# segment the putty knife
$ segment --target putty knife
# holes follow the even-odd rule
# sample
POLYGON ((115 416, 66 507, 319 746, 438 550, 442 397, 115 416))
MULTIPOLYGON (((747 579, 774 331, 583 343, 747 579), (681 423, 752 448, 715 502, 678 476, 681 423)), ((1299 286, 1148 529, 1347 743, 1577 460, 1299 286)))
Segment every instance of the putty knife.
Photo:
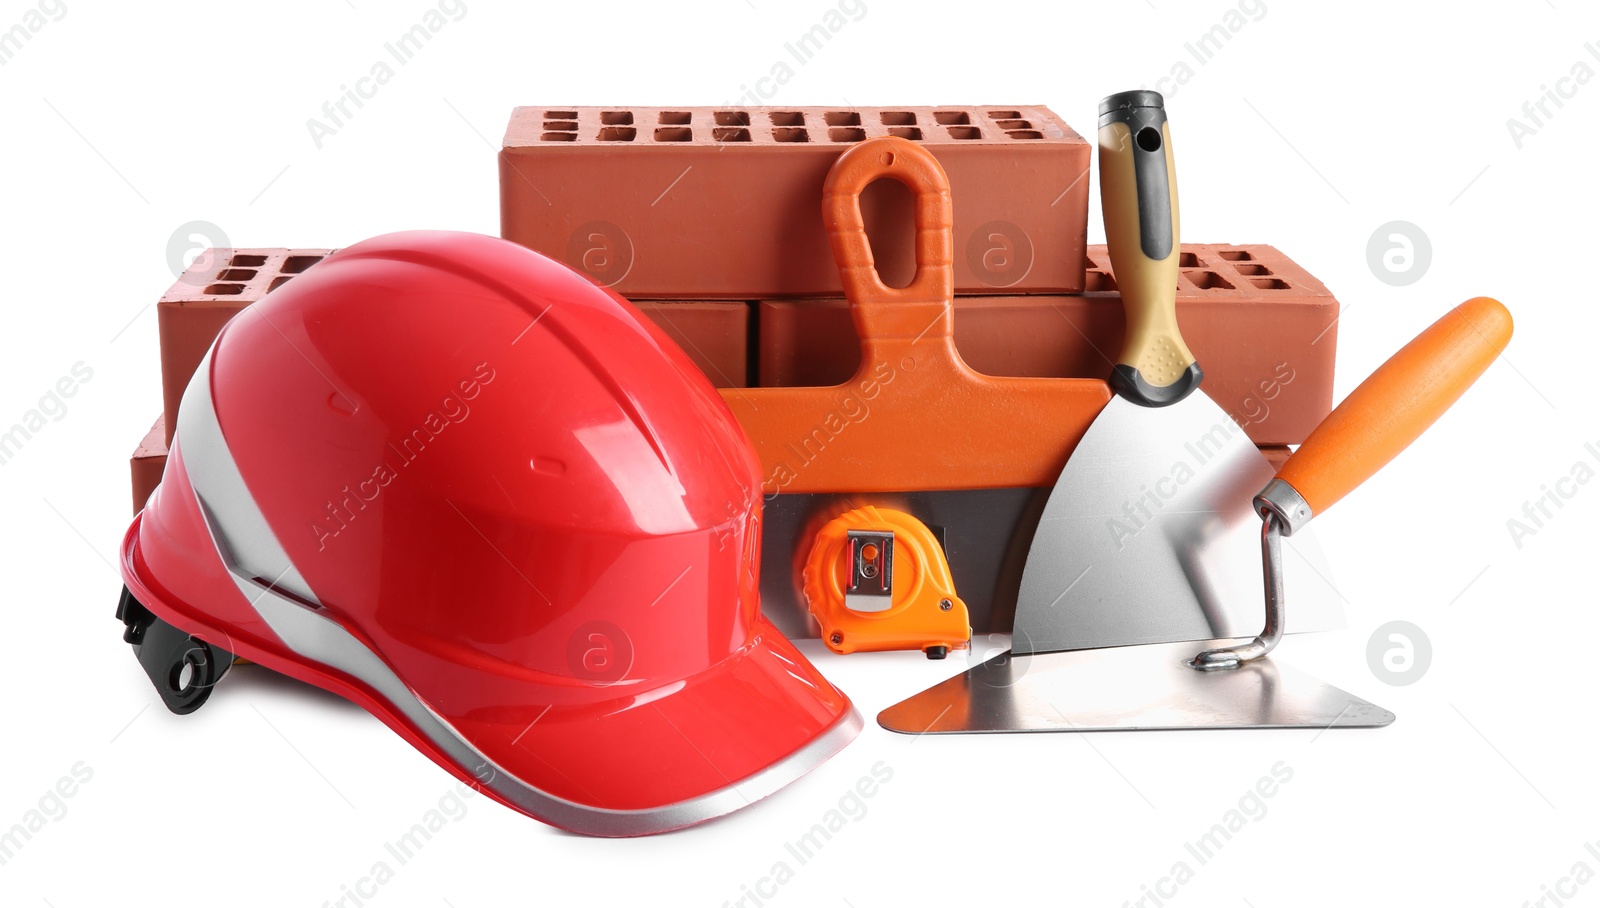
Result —
MULTIPOLYGON (((1015 616, 1013 649, 1026 653, 1239 636, 1254 633, 1260 618, 1259 520, 1249 502, 1274 471, 1238 423, 1201 390, 1202 370, 1182 339, 1176 316, 1176 289, 1180 274, 1179 223, 1173 152, 1162 95, 1152 91, 1132 91, 1109 96, 1100 105, 1098 158, 1108 250, 1126 313, 1125 342, 1110 379, 1115 394, 1072 453, 1048 499, 1026 559, 1015 616)), ((1343 628, 1343 611, 1336 596, 1314 595, 1296 610, 1294 631, 1343 628)))
POLYGON ((1197 654, 1195 643, 1169 643, 1064 652, 1005 653, 883 711, 877 719, 888 730, 907 733, 1139 730, 1198 728, 1348 727, 1388 725, 1395 718, 1390 712, 1266 657, 1282 636, 1284 603, 1279 536, 1293 534, 1387 463, 1447 410, 1503 350, 1513 332, 1510 314, 1495 300, 1479 297, 1453 309, 1386 362, 1327 417, 1256 496, 1264 590, 1254 598, 1258 618, 1263 597, 1266 605, 1262 632, 1252 640, 1234 646, 1223 640, 1197 654))

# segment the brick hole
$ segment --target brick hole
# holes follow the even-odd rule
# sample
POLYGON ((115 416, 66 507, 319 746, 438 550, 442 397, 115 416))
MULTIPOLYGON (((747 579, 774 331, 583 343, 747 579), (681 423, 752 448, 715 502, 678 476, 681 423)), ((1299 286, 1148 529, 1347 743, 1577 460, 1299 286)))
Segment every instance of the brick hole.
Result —
POLYGON ((963 140, 974 140, 982 138, 982 133, 977 127, 967 126, 949 126, 945 128, 952 139, 963 140))
POLYGON ((621 110, 623 111, 602 111, 600 114, 600 121, 602 125, 618 126, 625 125, 631 125, 634 121, 634 117, 631 111, 621 110))
POLYGON ((1033 129, 1033 124, 1025 119, 1006 119, 997 121, 997 125, 1006 130, 1021 129, 1033 129))
POLYGON ((717 126, 749 126, 751 121, 748 111, 736 111, 727 110, 714 112, 714 121, 717 126))
POLYGON ((1034 130, 1008 130, 1007 135, 1014 139, 1023 140, 1035 140, 1043 138, 1042 133, 1034 130))
POLYGON ((1116 284, 1112 275, 1102 271, 1088 270, 1085 274, 1085 292, 1108 292, 1117 290, 1116 284))
POLYGON ((577 123, 574 121, 567 121, 553 120, 543 122, 543 129, 550 131, 567 131, 572 132, 577 130, 577 123))
POLYGON ((217 275, 217 279, 221 281, 248 281, 252 279, 256 276, 257 272, 251 269, 244 269, 230 268, 222 271, 217 275))
POLYGON ((262 255, 242 254, 236 254, 230 258, 228 265, 233 266, 255 268, 264 265, 266 261, 266 256, 262 255))
POLYGON ((713 139, 718 142, 748 142, 752 140, 748 128, 725 126, 713 127, 713 139))
POLYGON ((912 127, 891 127, 887 130, 890 135, 910 140, 920 141, 923 137, 922 130, 918 127, 910 126, 912 127))
POLYGON ((862 123, 859 113, 854 111, 829 111, 824 114, 825 122, 830 126, 858 126, 862 123))
POLYGON ((279 271, 283 274, 300 274, 322 260, 325 256, 317 255, 295 255, 287 258, 279 271))
POLYGON ((1182 268, 1190 268, 1199 266, 1198 256, 1192 252, 1179 252, 1179 266, 1182 268))
POLYGON ((576 141, 577 135, 575 132, 560 132, 552 131, 541 133, 541 141, 552 142, 569 142, 576 141))
POLYGON ((1197 288, 1204 290, 1214 289, 1223 290, 1231 290, 1235 287, 1215 272, 1207 271, 1185 272, 1186 279, 1197 288))
POLYGON ((1287 282, 1275 277, 1258 278, 1254 277, 1247 279, 1256 287, 1263 290, 1287 290, 1292 288, 1287 282))
POLYGON ((576 110, 546 110, 544 113, 544 118, 550 120, 576 120, 578 115, 576 110))
POLYGON ((915 112, 903 111, 882 111, 879 116, 880 122, 887 126, 905 126, 917 124, 915 112))
POLYGON ((969 115, 964 111, 935 111, 934 116, 936 123, 947 126, 954 125, 966 125, 970 123, 969 115))
POLYGON ((804 113, 799 111, 775 111, 769 113, 769 121, 774 126, 801 127, 805 125, 804 113))
POLYGON ((1022 115, 1019 111, 1013 110, 989 110, 987 115, 997 120, 1020 119, 1022 115))
POLYGON ((244 285, 239 283, 215 283, 205 287, 203 292, 208 295, 224 295, 229 296, 241 294, 244 289, 244 285))
POLYGON ((660 127, 654 130, 653 139, 658 142, 688 142, 692 140, 692 129, 685 127, 660 127))
POLYGON ((1235 265, 1235 270, 1239 273, 1245 275, 1265 276, 1273 274, 1267 267, 1259 264, 1242 263, 1235 265))
POLYGON ((839 142, 855 142, 862 141, 866 135, 864 129, 852 127, 835 127, 828 130, 830 141, 839 142))
POLYGON ((809 133, 804 127, 799 128, 774 128, 772 132, 773 138, 779 142, 810 142, 809 133))
POLYGON ((290 281, 294 277, 291 275, 275 277, 269 284, 266 292, 270 292, 290 281))
POLYGON ((692 112, 686 111, 662 111, 658 114, 657 123, 665 125, 687 125, 691 123, 692 117, 692 112))
POLYGON ((621 141, 630 142, 634 140, 637 130, 632 127, 604 127, 599 131, 598 140, 608 142, 621 141))
POLYGON ((1230 250, 1219 250, 1218 254, 1220 258, 1229 261, 1254 261, 1253 255, 1247 251, 1242 249, 1232 249, 1230 250))

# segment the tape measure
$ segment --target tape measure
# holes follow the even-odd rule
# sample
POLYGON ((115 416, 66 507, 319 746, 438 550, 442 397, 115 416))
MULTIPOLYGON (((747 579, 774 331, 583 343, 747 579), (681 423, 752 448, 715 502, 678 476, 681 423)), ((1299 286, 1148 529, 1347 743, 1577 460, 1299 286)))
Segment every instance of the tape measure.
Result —
POLYGON ((894 509, 867 506, 851 510, 830 521, 817 532, 803 570, 804 594, 810 611, 820 625, 825 644, 836 653, 920 649, 933 659, 943 659, 950 650, 968 646, 971 635, 967 606, 957 595, 943 548, 931 530, 914 516, 894 509))

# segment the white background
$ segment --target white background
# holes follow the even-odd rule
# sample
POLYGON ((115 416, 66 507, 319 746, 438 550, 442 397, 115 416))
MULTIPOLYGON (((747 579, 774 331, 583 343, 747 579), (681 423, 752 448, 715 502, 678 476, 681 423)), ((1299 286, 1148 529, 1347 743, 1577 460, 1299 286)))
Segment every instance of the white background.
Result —
MULTIPOLYGON (((1326 282, 1346 307, 1339 329, 1338 396, 1449 307, 1479 293, 1504 299, 1518 321, 1510 351, 1425 438, 1318 523, 1350 610, 1350 631, 1288 641, 1279 657, 1400 714, 1388 730, 909 738, 878 730, 869 717, 963 666, 902 654, 840 658, 807 648, 870 720, 861 737, 837 758, 764 803, 698 829, 636 841, 570 837, 479 797, 374 896, 378 905, 726 904, 737 900, 879 760, 894 774, 854 820, 765 904, 878 906, 1012 901, 1124 905, 1187 858, 1196 873, 1174 899, 1204 905, 1524 904, 1585 863, 1600 872, 1600 798, 1594 785, 1596 482, 1587 485, 1519 549, 1505 523, 1597 448, 1594 267, 1595 145, 1600 83, 1586 84, 1518 149, 1505 122, 1580 61, 1600 69, 1583 42, 1600 38, 1600 14, 1573 0, 1475 4, 1469 13, 1421 3, 1266 4, 1207 65, 1184 49, 1232 9, 1225 0, 963 5, 866 0, 863 9, 768 104, 1047 104, 1087 133, 1102 94, 1156 82, 1184 59, 1196 72, 1167 97, 1178 145, 1186 240, 1274 243, 1326 282), (1368 636, 1391 619, 1414 621, 1432 641, 1433 664, 1417 684, 1391 688, 1367 663, 1368 636), (1417 224, 1432 241, 1431 267, 1401 289, 1376 279, 1365 252, 1374 229, 1394 219, 1417 224), (1201 867, 1184 851, 1281 760, 1294 776, 1215 858, 1201 867)), ((355 706, 252 669, 230 675, 205 710, 184 719, 164 711, 119 636, 115 550, 128 520, 127 457, 160 407, 154 299, 173 281, 166 245, 181 223, 219 224, 229 246, 338 246, 404 227, 498 231, 495 147, 513 105, 729 103, 831 9, 826 0, 491 5, 476 0, 318 151, 304 125, 424 14, 425 3, 340 2, 115 4, 68 1, 0 70, 1 240, 0 426, 16 420, 80 360, 94 370, 66 411, 0 468, 5 731, 0 748, 0 828, 10 827, 80 760, 93 776, 0 871, 0 902, 65 908, 174 898, 266 905, 324 905, 368 874, 384 849, 452 788, 452 779, 355 706)), ((29 3, 4 0, 0 30, 24 20, 29 3)), ((1578 886, 1584 903, 1600 902, 1600 881, 1578 886)))

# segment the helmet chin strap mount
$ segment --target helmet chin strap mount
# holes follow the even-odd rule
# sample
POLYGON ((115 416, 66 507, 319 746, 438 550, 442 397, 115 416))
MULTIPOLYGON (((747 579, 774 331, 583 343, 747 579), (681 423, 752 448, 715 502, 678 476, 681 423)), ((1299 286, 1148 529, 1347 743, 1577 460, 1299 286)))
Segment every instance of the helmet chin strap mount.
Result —
POLYGON ((132 645, 137 659, 169 710, 175 714, 184 715, 194 712, 207 700, 213 687, 234 663, 234 654, 200 640, 155 616, 124 587, 117 609, 117 617, 125 623, 124 640, 132 645))

